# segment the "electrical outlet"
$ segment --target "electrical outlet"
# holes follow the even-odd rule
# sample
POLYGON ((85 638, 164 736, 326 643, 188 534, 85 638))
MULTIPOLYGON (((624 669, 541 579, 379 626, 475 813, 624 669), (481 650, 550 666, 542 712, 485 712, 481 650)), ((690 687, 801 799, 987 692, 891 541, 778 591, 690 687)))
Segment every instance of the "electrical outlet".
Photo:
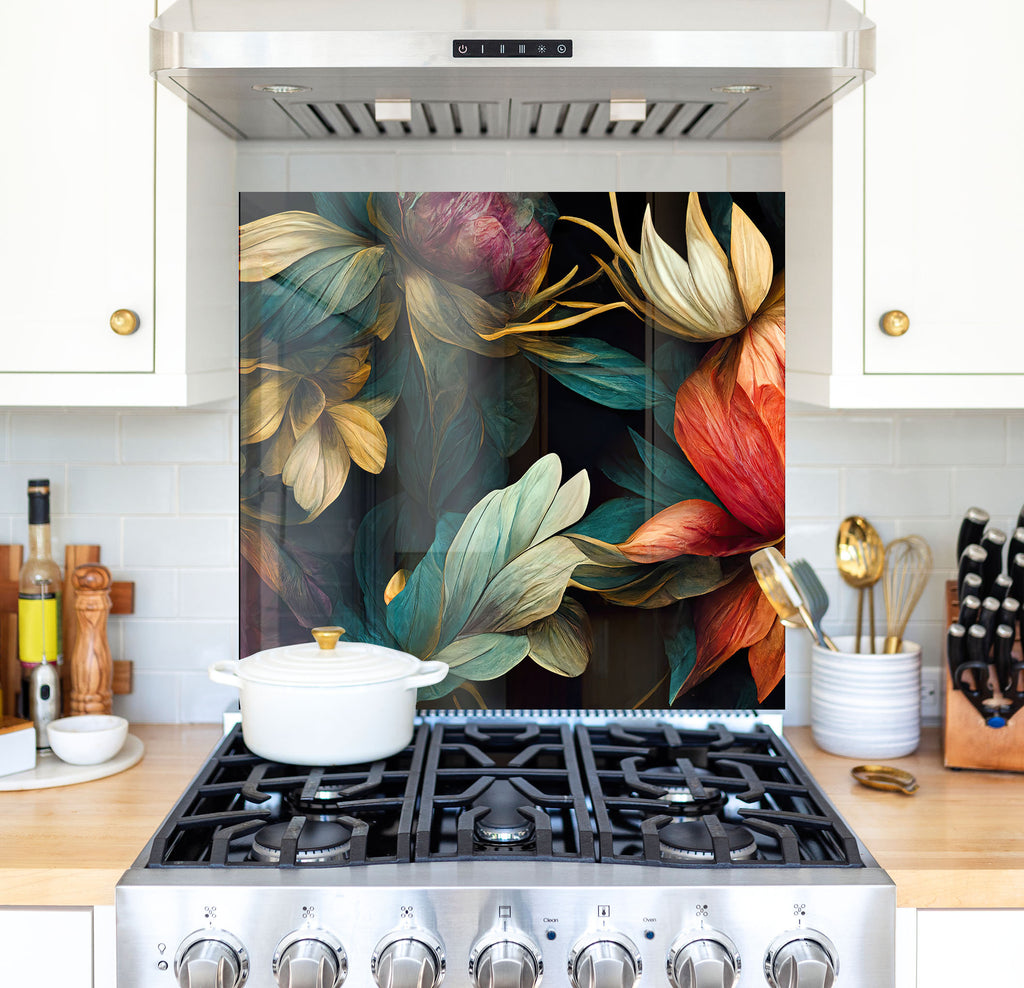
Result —
POLYGON ((923 668, 921 672, 921 715, 923 719, 935 721, 940 718, 941 708, 941 689, 940 670, 936 668, 923 668))

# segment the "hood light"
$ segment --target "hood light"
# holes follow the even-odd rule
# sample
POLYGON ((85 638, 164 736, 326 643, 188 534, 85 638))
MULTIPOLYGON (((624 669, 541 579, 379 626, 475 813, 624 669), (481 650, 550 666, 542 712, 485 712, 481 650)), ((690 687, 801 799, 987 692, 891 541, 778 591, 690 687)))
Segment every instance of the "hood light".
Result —
POLYGON ((768 91, 772 88, 768 85, 752 84, 734 84, 718 87, 713 87, 712 91, 719 92, 725 94, 744 95, 756 92, 768 91))
POLYGON ((310 87, 282 84, 256 84, 251 87, 254 91, 275 94, 294 94, 302 92, 310 91, 310 87))

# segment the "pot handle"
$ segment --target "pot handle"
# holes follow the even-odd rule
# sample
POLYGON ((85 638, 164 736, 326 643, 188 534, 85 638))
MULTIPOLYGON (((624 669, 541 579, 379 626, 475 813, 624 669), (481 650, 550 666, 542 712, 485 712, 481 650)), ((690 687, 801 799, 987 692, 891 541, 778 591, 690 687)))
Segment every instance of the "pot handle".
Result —
POLYGON ((421 662, 419 671, 405 679, 405 685, 410 688, 417 688, 438 683, 447 675, 449 668, 447 663, 434 660, 421 662))
POLYGON ((223 660, 211 664, 208 668, 208 672, 209 678, 213 681, 221 684, 241 688, 242 679, 234 671, 239 664, 233 660, 223 660))

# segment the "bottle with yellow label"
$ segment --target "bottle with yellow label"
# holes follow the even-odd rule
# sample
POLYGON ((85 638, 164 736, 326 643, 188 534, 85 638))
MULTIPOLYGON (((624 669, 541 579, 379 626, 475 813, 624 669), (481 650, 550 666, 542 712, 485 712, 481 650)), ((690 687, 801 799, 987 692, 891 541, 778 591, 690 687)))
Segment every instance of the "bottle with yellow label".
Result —
POLYGON ((58 664, 62 661, 61 606, 62 583, 60 570, 52 556, 50 525, 50 487, 48 478, 28 481, 29 523, 28 555, 19 573, 18 627, 19 631, 19 656, 22 674, 22 707, 28 700, 28 681, 34 667, 45 661, 58 664))

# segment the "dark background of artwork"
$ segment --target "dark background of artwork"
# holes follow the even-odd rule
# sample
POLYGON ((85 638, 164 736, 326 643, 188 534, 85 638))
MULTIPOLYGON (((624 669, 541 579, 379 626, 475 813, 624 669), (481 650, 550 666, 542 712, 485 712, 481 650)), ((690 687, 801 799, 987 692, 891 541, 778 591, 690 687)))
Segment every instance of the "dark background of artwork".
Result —
MULTIPOLYGON (((569 680, 546 671, 527 659, 498 681, 479 685, 489 705, 514 709, 576 709, 631 708, 643 698, 642 707, 661 709, 670 707, 663 637, 685 603, 657 609, 629 608, 606 603, 595 594, 569 588, 588 610, 594 634, 594 654, 584 675, 569 680)), ((586 468, 591 482, 591 508, 623 493, 599 468, 606 457, 630 450, 629 427, 655 446, 680 454, 672 440, 655 423, 651 410, 624 411, 601 406, 578 395, 548 375, 536 371, 539 383, 537 421, 529 440, 508 462, 508 484, 518 479, 542 454, 557 452, 563 463, 563 481, 586 468)), ((373 476, 353 466, 341 495, 313 524, 280 524, 278 534, 323 568, 324 584, 346 601, 356 601, 362 596, 353 565, 353 543, 358 525, 371 507, 401 490, 391 452, 383 473, 373 476)), ((243 558, 240 577, 241 654, 309 639, 308 633, 243 558)), ((687 709, 784 708, 785 680, 759 705, 744 652, 738 653, 710 678, 677 700, 674 706, 687 709)), ((639 250, 643 213, 649 204, 658 234, 685 257, 686 193, 618 193, 620 219, 631 248, 639 250)), ((784 267, 782 194, 713 194, 701 197, 706 216, 728 252, 727 212, 734 199, 764 234, 771 245, 777 269, 784 267)), ((655 349, 666 338, 624 310, 615 310, 571 329, 570 334, 604 339, 653 366, 655 349)), ((609 248, 594 234, 574 224, 556 222, 551 237, 553 246, 548 282, 555 282, 576 266, 583 275, 595 269, 592 253, 608 260, 609 248)), ((284 210, 316 211, 311 193, 243 193, 239 200, 240 224, 284 210)), ((559 214, 585 217, 615 237, 608 193, 550 193, 559 214)), ((404 546, 396 546, 395 569, 428 548, 430 533, 425 530, 418 539, 406 533, 404 546)), ((581 291, 588 300, 614 302, 619 296, 603 277, 581 291)), ((383 422, 391 446, 401 441, 402 418, 399 406, 383 422)), ((482 494, 469 479, 460 504, 457 491, 449 508, 465 512, 482 494)), ((451 707, 451 698, 443 698, 430 706, 451 707)), ((691 344, 697 355, 709 347, 691 344)), ((403 331, 402 319, 394 333, 403 331)))

